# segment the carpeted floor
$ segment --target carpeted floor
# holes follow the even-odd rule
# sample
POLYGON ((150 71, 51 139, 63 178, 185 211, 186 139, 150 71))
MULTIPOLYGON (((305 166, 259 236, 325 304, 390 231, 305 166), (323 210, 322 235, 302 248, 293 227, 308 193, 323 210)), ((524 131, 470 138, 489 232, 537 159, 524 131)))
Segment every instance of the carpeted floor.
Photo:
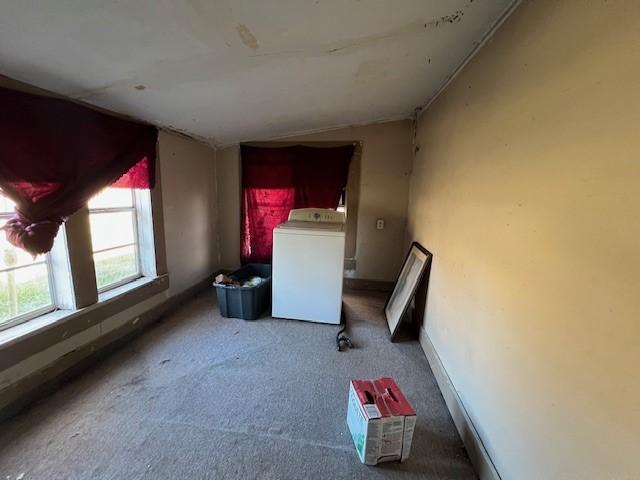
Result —
POLYGON ((358 348, 345 353, 335 351, 336 326, 265 318, 251 322, 220 317, 212 292, 204 292, 127 345, 28 410, 0 425, 0 479, 48 479, 338 479, 342 478, 463 479, 476 478, 418 341, 391 344, 381 311, 385 297, 370 293, 346 293, 345 300, 350 335, 358 348), (416 410, 418 418, 411 455, 407 462, 368 467, 359 462, 345 422, 349 379, 393 375, 416 410))

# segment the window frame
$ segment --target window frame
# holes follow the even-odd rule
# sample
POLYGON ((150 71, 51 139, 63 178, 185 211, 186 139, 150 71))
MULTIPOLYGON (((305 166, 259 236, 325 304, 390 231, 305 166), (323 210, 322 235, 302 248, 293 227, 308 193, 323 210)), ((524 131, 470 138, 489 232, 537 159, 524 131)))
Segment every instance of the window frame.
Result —
POLYGON ((346 220, 347 216, 347 187, 345 186, 342 191, 336 211, 344 213, 345 217, 346 220))
MULTIPOLYGON (((127 207, 110 207, 88 208, 88 215, 90 220, 92 214, 103 214, 123 212, 132 212, 132 218, 134 242, 98 250, 94 251, 92 247, 91 253, 93 259, 95 254, 130 246, 135 246, 134 251, 136 267, 136 273, 101 287, 96 286, 98 295, 122 286, 134 281, 144 276, 142 261, 141 240, 139 221, 141 214, 138 198, 139 196, 135 189, 128 189, 131 193, 132 205, 127 207)), ((94 269, 95 267, 95 258, 94 260, 94 269)))
MULTIPOLYGON (((127 295, 128 290, 137 290, 150 282, 159 283, 157 288, 166 289, 168 284, 164 279, 166 275, 166 260, 164 248, 161 196, 160 189, 130 189, 132 200, 131 206, 121 207, 101 207, 89 210, 88 203, 60 227, 60 231, 56 237, 52 251, 46 254, 36 264, 46 266, 49 292, 49 305, 17 316, 0 323, 0 333, 35 320, 48 318, 52 315, 62 318, 75 314, 84 308, 127 295), (136 273, 98 289, 93 257, 94 253, 91 239, 90 218, 91 213, 114 213, 121 211, 131 212, 133 231, 135 242, 116 246, 112 249, 135 245, 136 273)), ((0 220, 10 219, 15 213, 3 210, 0 214, 0 220)), ((18 269, 25 268, 33 264, 17 266, 18 269)), ((3 268, 4 272, 15 268, 3 268)), ((97 250, 98 253, 112 248, 97 250)), ((0 196, 4 194, 0 189, 0 196)))
POLYGON ((165 218, 161 172, 161 161, 156 162, 154 189, 135 190, 139 216, 138 221, 142 277, 98 296, 94 269, 88 212, 88 206, 84 205, 61 226, 50 255, 54 284, 56 310, 28 320, 0 331, 0 362, 6 370, 30 362, 29 371, 19 368, 20 375, 11 381, 16 388, 8 389, 4 405, 20 405, 25 391, 33 388, 32 372, 44 372, 45 377, 53 378, 74 361, 79 361, 99 349, 103 349, 115 339, 122 338, 155 320, 170 306, 170 277, 167 264, 167 246, 165 236, 165 218), (56 345, 55 359, 42 362, 37 357, 41 352, 56 345))
MULTIPOLYGON (((45 254, 43 260, 30 264, 11 267, 0 268, 0 274, 3 273, 42 264, 46 266, 49 295, 50 304, 29 312, 18 315, 0 323, 0 331, 2 331, 54 311, 58 309, 56 302, 55 282, 53 276, 53 271, 50 254, 45 254)), ((9 212, 0 212, 0 221, 4 220, 8 220, 13 217, 13 213, 9 212)), ((0 195, 7 197, 1 190, 0 195)))

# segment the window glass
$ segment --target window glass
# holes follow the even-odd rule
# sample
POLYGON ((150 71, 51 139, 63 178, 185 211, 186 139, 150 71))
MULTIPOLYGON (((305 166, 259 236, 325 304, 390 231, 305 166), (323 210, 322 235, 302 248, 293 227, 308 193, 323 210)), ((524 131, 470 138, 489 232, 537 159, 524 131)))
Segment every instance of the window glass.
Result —
MULTIPOLYGON (((13 214, 15 203, 6 197, 0 192, 0 215, 4 213, 11 215, 13 214)), ((7 219, 1 221, 3 225, 7 219)))
POLYGON ((94 253, 94 261, 98 288, 101 289, 105 287, 119 282, 123 279, 130 278, 138 276, 139 272, 136 255, 136 245, 130 245, 115 249, 94 253))
POLYGON ((135 214, 131 211, 110 211, 102 213, 94 213, 90 216, 93 250, 97 251, 120 246, 134 244, 136 240, 135 237, 134 226, 135 214))
POLYGON ((98 290, 103 291, 130 281, 140 276, 139 248, 137 236, 137 217, 133 192, 131 189, 107 188, 89 202, 93 256, 98 290))
MULTIPOLYGON (((9 323, 22 319, 28 319, 53 309, 52 293, 51 289, 47 256, 41 255, 34 259, 28 253, 11 245, 6 239, 4 232, 0 232, 0 328, 9 323)), ((0 227, 13 215, 13 203, 0 192, 0 227)))
POLYGON ((127 207, 134 207, 133 196, 133 190, 124 188, 106 188, 97 195, 92 198, 88 203, 89 209, 127 207))

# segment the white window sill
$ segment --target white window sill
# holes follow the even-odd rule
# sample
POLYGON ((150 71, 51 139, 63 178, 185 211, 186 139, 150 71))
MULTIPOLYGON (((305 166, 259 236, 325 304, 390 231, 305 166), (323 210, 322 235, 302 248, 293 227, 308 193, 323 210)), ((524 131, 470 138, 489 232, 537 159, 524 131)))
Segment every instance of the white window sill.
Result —
POLYGON ((45 331, 63 321, 66 321, 101 308, 128 293, 155 282, 162 282, 167 283, 168 275, 162 275, 155 277, 141 277, 126 284, 109 290, 99 294, 97 303, 84 308, 73 310, 58 310, 45 314, 22 323, 8 328, 0 332, 0 349, 45 331))
POLYGON ((156 277, 145 277, 141 276, 128 281, 124 284, 109 288, 108 289, 98 293, 98 303, 104 302, 117 297, 127 292, 140 286, 145 285, 152 282, 156 277))

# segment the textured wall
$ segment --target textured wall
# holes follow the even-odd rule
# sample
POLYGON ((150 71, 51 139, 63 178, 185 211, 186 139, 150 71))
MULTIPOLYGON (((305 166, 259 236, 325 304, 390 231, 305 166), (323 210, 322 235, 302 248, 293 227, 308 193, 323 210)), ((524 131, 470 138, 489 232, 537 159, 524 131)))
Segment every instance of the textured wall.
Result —
POLYGON ((413 169, 409 208, 410 239, 417 239, 435 254, 424 326, 503 479, 640 479, 640 383, 636 369, 640 362, 640 251, 637 244, 640 237, 640 134, 640 99, 638 92, 640 73, 640 2, 634 1, 525 1, 454 82, 420 119, 417 139, 420 147, 413 169))
POLYGON ((161 172, 165 233, 168 271, 170 276, 170 291, 172 295, 180 292, 208 276, 216 269, 218 254, 217 250, 215 172, 215 150, 204 144, 175 134, 161 131, 159 141, 159 156, 161 172))

